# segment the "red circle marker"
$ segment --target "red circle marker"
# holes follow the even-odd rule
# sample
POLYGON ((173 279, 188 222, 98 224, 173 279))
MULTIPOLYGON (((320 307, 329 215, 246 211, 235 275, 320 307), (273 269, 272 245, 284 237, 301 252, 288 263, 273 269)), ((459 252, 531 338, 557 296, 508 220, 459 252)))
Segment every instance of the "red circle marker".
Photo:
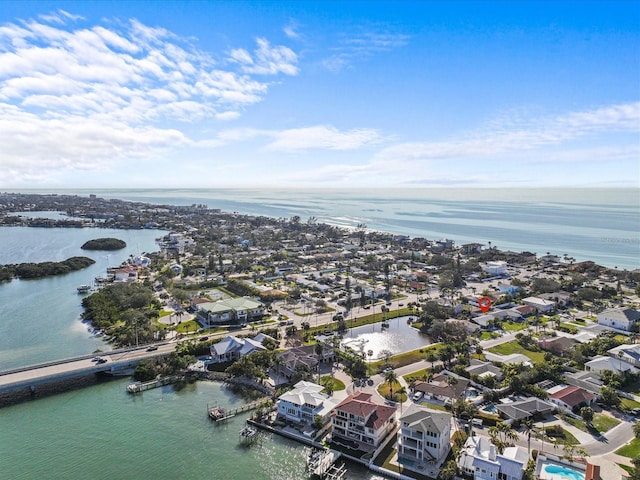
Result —
POLYGON ((483 314, 489 311, 490 308, 492 304, 492 302, 491 298, 487 296, 483 296, 478 299, 478 305, 481 310, 483 314))

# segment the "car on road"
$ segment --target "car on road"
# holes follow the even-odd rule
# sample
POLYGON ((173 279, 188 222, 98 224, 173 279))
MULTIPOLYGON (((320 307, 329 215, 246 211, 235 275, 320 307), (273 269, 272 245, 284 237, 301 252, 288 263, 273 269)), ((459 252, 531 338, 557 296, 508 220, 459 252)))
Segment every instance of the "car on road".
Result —
POLYGON ((387 368, 383 369, 382 373, 387 373, 392 371, 394 369, 391 367, 385 367, 387 368))
POLYGON ((398 305, 399 307, 403 307, 404 305, 404 303, 399 303, 398 305))
POLYGON ((97 361, 98 364, 106 363, 107 361, 107 359, 103 357, 100 357, 97 361))
POLYGON ((146 351, 153 351, 158 350, 158 346, 151 346, 147 347, 146 351))

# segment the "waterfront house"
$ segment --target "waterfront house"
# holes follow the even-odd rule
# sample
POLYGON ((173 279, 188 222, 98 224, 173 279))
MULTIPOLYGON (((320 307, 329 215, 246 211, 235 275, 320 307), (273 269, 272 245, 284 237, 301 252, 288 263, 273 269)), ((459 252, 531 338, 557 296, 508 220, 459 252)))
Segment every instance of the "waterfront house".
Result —
POLYGON ((262 302, 246 297, 235 298, 197 304, 197 317, 204 326, 209 326, 217 324, 238 324, 245 323, 249 321, 261 319, 265 313, 265 307, 262 302))
POLYGON ((120 268, 115 270, 114 277, 114 282, 134 282, 138 280, 138 267, 133 265, 127 265, 126 267, 120 268))
POLYGON ((277 402, 277 414, 280 419, 297 423, 301 423, 312 424, 318 415, 326 421, 328 420, 332 411, 335 407, 338 401, 321 392, 325 387, 311 382, 301 381, 296 383, 293 389, 279 396, 277 402))
POLYGON ((352 448, 368 451, 374 451, 395 427, 396 423, 395 414, 397 410, 393 407, 377 404, 371 401, 372 394, 359 392, 348 397, 335 407, 332 418, 332 440, 337 443, 342 443, 352 448))
POLYGON ((237 360, 244 356, 257 351, 265 351, 266 349, 259 340, 247 338, 239 338, 232 336, 227 336, 220 342, 212 344, 210 348, 211 360, 214 363, 228 362, 237 360))
POLYGON ((486 437, 470 436, 466 441, 459 455, 457 462, 461 472, 464 476, 476 480, 521 480, 528 461, 528 454, 522 447, 507 447, 502 453, 498 453, 496 446, 486 437))
POLYGON ((429 410, 414 404, 407 408, 399 419, 400 428, 398 432, 397 445, 398 457, 421 463, 426 461, 435 463, 445 458, 451 448, 450 439, 451 421, 452 415, 446 412, 429 410))
POLYGON ((614 308, 605 310, 597 315, 597 320, 598 324, 618 330, 631 331, 633 330, 640 320, 640 311, 630 308, 614 308))

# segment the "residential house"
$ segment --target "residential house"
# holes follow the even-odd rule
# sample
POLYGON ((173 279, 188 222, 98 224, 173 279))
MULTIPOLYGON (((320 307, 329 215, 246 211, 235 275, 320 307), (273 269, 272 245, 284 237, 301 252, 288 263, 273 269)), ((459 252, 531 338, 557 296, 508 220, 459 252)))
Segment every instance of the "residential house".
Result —
POLYGON ((630 308, 614 308, 605 310, 597 315, 597 320, 598 324, 619 330, 629 331, 633 331, 640 320, 640 311, 630 308))
POLYGON ((538 297, 527 297, 522 300, 523 304, 531 307, 536 309, 539 313, 546 313, 554 311, 556 307, 556 303, 554 301, 548 300, 538 297))
POLYGON ((306 372, 315 372, 319 363, 333 362, 335 359, 335 353, 332 345, 328 343, 322 343, 323 347, 321 353, 316 353, 316 345, 311 345, 291 348, 277 354, 278 364, 275 368, 277 376, 282 380, 283 378, 290 380, 296 372, 302 370, 306 372))
POLYGON ((604 371, 611 371, 615 373, 622 373, 626 372, 633 373, 639 373, 638 369, 626 362, 620 358, 615 358, 608 356, 599 355, 584 364, 585 370, 596 373, 600 373, 604 371))
POLYGON ((414 384, 414 392, 422 392, 425 399, 430 399, 439 401, 445 403, 453 403, 463 396, 469 384, 469 380, 449 372, 444 372, 434 376, 429 382, 423 381, 419 381, 414 384))
POLYGON ((265 351, 266 349, 259 340, 247 338, 239 338, 232 336, 227 336, 220 342, 212 344, 210 348, 211 360, 214 363, 219 363, 237 360, 244 356, 257 351, 265 351))
POLYGON ((584 406, 591 406, 594 401, 596 400, 597 396, 577 386, 567 385, 559 385, 547 390, 550 402, 564 409, 570 410, 584 406))
POLYGON ((430 461, 435 462, 446 457, 451 447, 450 440, 451 421, 452 415, 446 412, 429 410, 414 404, 405 410, 399 420, 400 428, 398 432, 397 445, 398 457, 418 462, 430 461))
POLYGON ((262 302, 246 297, 241 297, 237 298, 229 299, 197 304, 197 315, 199 320, 206 326, 210 326, 216 324, 239 324, 262 318, 265 313, 265 307, 262 302))
POLYGON ((507 274, 507 263, 504 261, 490 261, 481 267, 488 274, 494 276, 503 275, 507 274))
POLYGON ((603 385, 600 375, 594 372, 582 371, 571 373, 565 373, 564 378, 567 384, 580 387, 593 394, 599 394, 600 391, 603 385))
POLYGON ((372 394, 359 392, 348 397, 335 407, 332 419, 332 440, 337 443, 342 443, 357 449, 371 451, 375 450, 385 438, 396 426, 395 408, 389 406, 377 404, 371 401, 372 394))
POLYGON ((338 401, 321 392, 325 387, 314 383, 305 381, 301 381, 296 383, 293 389, 279 396, 277 403, 277 413, 278 417, 284 420, 299 423, 313 424, 317 415, 324 419, 328 419, 338 401))
POLYGON ((640 367, 640 344, 624 344, 611 349, 607 352, 610 357, 621 359, 627 363, 636 367, 640 367))
POLYGON ((475 480, 521 480, 528 461, 527 451, 520 447, 507 447, 502 453, 498 453, 496 446, 487 437, 469 436, 466 441, 457 460, 458 465, 462 474, 475 480))
POLYGON ((545 415, 552 412, 556 409, 555 405, 551 403, 535 397, 529 397, 517 401, 506 403, 501 403, 496 405, 496 410, 502 418, 514 420, 522 420, 539 415, 545 415))
POLYGON ((557 336, 558 337, 545 337, 540 339, 538 343, 541 349, 551 352, 559 356, 564 356, 564 354, 572 349, 574 345, 575 345, 579 342, 573 338, 557 336))
POLYGON ((133 282, 138 280, 138 267, 133 265, 127 265, 126 267, 120 268, 115 270, 114 277, 114 282, 133 282))
POLYGON ((494 365, 490 362, 485 362, 480 360, 474 359, 470 359, 470 366, 466 367, 464 371, 468 372, 471 376, 476 375, 481 379, 488 377, 494 377, 496 381, 501 381, 503 377, 502 370, 494 365))

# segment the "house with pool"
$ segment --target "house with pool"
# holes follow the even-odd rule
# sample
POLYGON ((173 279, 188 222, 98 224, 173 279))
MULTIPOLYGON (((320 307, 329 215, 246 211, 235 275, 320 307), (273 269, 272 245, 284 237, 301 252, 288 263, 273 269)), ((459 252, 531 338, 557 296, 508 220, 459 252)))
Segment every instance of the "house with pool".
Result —
POLYGON ((424 462, 434 463, 444 461, 451 447, 450 442, 451 421, 452 415, 447 412, 429 410, 416 405, 411 405, 400 417, 400 427, 397 437, 397 447, 399 463, 404 459, 420 464, 424 462))
POLYGON ((540 480, 601 480, 600 471, 600 467, 589 463, 582 459, 575 459, 569 460, 565 458, 545 453, 538 455, 534 472, 534 478, 540 480))

